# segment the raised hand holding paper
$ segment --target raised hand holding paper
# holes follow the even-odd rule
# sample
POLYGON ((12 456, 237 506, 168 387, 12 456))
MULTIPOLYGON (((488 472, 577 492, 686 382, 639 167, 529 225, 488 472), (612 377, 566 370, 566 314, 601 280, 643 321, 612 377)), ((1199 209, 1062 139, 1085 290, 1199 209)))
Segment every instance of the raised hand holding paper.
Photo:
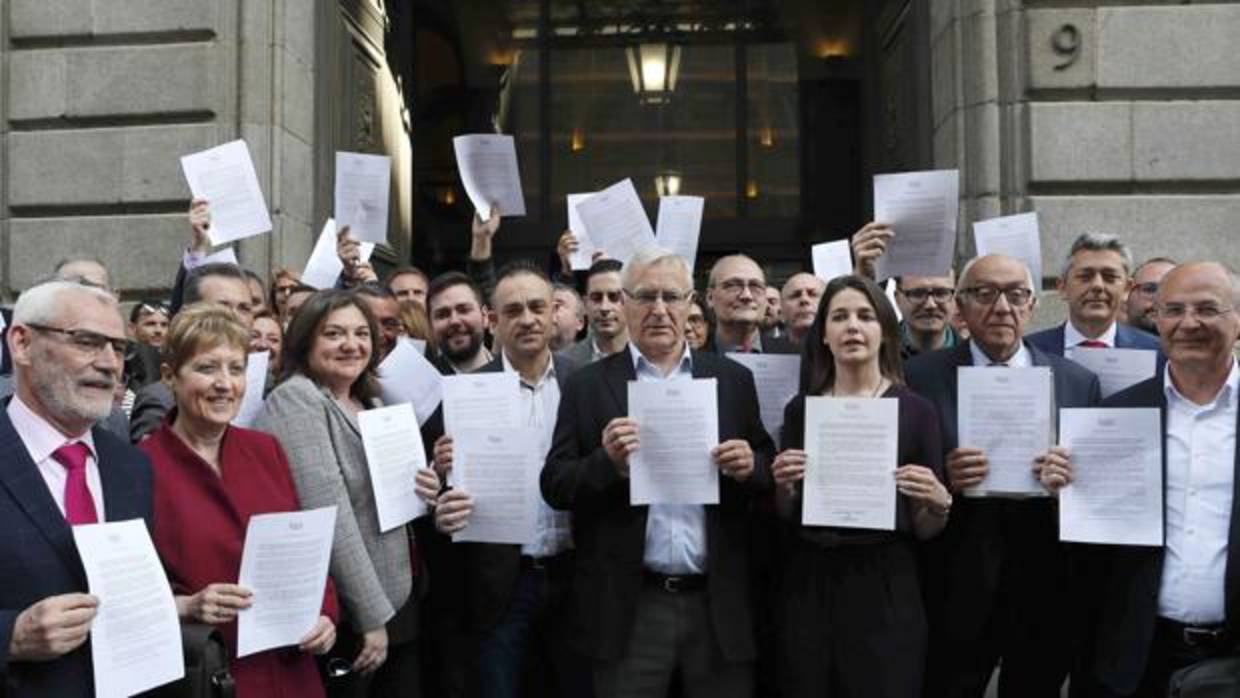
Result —
POLYGON ((246 143, 241 139, 208 150, 181 157, 183 171, 193 196, 208 201, 212 220, 207 234, 214 246, 272 231, 272 223, 246 143))
POLYGON ((665 196, 660 198, 656 230, 657 244, 679 255, 686 260, 691 271, 695 263, 704 208, 704 198, 695 196, 665 196))
POLYGON ((391 173, 391 157, 384 155, 375 155, 345 152, 336 152, 336 161, 334 207, 335 217, 340 226, 349 226, 352 233, 360 241, 375 243, 387 243, 391 173))
POLYGON ((946 276, 951 267, 955 244, 959 199, 959 174, 957 170, 937 171, 876 175, 873 183, 875 220, 893 227, 894 236, 878 262, 877 273, 879 279, 901 276, 946 276))
POLYGON ((1025 262, 1032 272, 1035 283, 1035 291, 1039 290, 1043 277, 1041 247, 1037 213, 1024 213, 975 222, 973 226, 977 253, 979 257, 991 254, 1001 254, 1017 258, 1025 262))
POLYGON ((567 194, 567 217, 569 228, 576 238, 578 243, 578 248, 570 257, 571 268, 575 271, 589 269, 593 262, 593 256, 597 249, 590 237, 587 230, 576 209, 576 205, 590 197, 593 193, 567 194))
POLYGON ((849 240, 840 240, 831 242, 816 244, 811 249, 814 275, 825 282, 829 282, 836 277, 851 274, 853 270, 849 240))
POLYGON ((498 206, 503 217, 522 216, 526 213, 515 149, 515 142, 512 136, 493 134, 475 134, 454 137, 453 142, 459 174, 467 194, 481 219, 485 221, 489 219, 492 206, 498 206))
MULTIPOLYGON (((301 282, 320 290, 334 288, 343 272, 343 265, 336 252, 338 230, 335 220, 329 218, 323 228, 302 274, 301 282)), ((359 261, 364 262, 369 260, 375 247, 375 243, 361 242, 359 246, 359 261)))
POLYGON ((639 250, 655 244, 655 237, 647 216, 631 180, 626 178, 576 204, 576 209, 596 248, 603 250, 608 257, 625 263, 639 250))

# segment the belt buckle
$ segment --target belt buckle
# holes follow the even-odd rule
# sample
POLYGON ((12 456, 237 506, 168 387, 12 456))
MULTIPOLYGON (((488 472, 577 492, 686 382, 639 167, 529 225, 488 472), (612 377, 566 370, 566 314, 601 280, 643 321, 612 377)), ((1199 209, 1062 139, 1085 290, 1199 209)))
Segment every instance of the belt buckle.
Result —
POLYGON ((662 586, 665 591, 671 593, 679 593, 683 590, 680 587, 681 577, 677 576, 665 576, 662 581, 662 586))
POLYGON ((1190 647, 1198 647, 1211 645, 1218 641, 1222 635, 1222 629, 1213 629, 1193 627, 1185 627, 1182 631, 1183 642, 1190 647))

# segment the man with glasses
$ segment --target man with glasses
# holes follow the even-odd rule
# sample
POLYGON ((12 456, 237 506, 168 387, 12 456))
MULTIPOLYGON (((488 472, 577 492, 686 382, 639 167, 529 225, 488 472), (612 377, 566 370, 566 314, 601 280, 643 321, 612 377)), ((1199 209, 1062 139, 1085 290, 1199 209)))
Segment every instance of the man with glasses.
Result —
POLYGON ((620 281, 622 265, 618 260, 602 259, 592 265, 587 274, 584 301, 589 330, 587 336, 567 350, 566 354, 581 366, 623 350, 630 340, 624 318, 624 298, 620 281))
POLYGON ((1118 323, 1133 284, 1130 274, 1133 259, 1126 246, 1115 236, 1095 233, 1084 233, 1073 242, 1056 288, 1068 305, 1069 317, 1062 325, 1030 335, 1028 341, 1045 352, 1060 356, 1070 355, 1073 350, 1095 348, 1158 349, 1158 338, 1146 332, 1118 323))
POLYGON ((754 353, 797 353, 798 349, 785 339, 761 333, 760 326, 767 304, 765 275, 760 266, 750 257, 739 254, 721 257, 710 270, 706 300, 715 317, 716 325, 715 333, 708 345, 711 350, 721 355, 731 352, 754 353))
POLYGON ((1232 563, 1231 553, 1240 549, 1240 497, 1235 497, 1240 378, 1231 349, 1240 332, 1236 308, 1240 293, 1236 275, 1218 263, 1198 262, 1177 266, 1162 279, 1157 295, 1157 327, 1167 362, 1152 378, 1108 398, 1102 406, 1122 408, 1158 408, 1164 419, 1164 546, 1154 547, 1089 546, 1095 583, 1086 606, 1091 612, 1083 663, 1088 668, 1087 681, 1098 686, 1093 696, 1167 697, 1169 676, 1176 670, 1220 655, 1236 656, 1240 627, 1240 567, 1232 563))
POLYGON ((1128 297, 1126 308, 1126 321, 1128 325, 1157 335, 1155 309, 1155 301, 1160 282, 1167 273, 1177 265, 1173 259, 1162 257, 1154 257, 1139 265, 1133 275, 1133 288, 1128 297))
POLYGON ((627 349, 584 367, 571 377, 561 398, 553 445, 540 479, 543 495, 551 506, 573 512, 573 535, 578 555, 573 590, 577 607, 585 614, 576 624, 573 640, 593 661, 594 687, 599 698, 634 697, 665 698, 673 676, 680 676, 681 694, 690 698, 752 696, 755 649, 750 591, 747 532, 753 500, 770 493, 773 445, 760 420, 753 375, 729 359, 688 349, 684 329, 693 289, 689 266, 678 254, 652 247, 636 254, 623 268, 624 310, 631 339, 627 349), (720 473, 719 505, 630 505, 629 458, 639 448, 642 426, 628 416, 627 392, 629 383, 688 379, 713 377, 717 382, 719 443, 710 454, 720 473))
POLYGON ((906 359, 919 354, 936 350, 955 347, 959 339, 950 322, 956 311, 954 280, 954 274, 940 277, 923 277, 913 276, 897 277, 895 295, 896 303, 903 318, 900 324, 902 357, 906 359))
POLYGON ((7 340, 15 371, 16 393, 0 407, 0 491, 0 527, 9 534, 0 539, 0 559, 6 563, 0 578, 0 672, 11 698, 32 698, 48 696, 85 697, 93 694, 91 649, 87 643, 100 601, 89 593, 71 530, 71 526, 141 518, 149 527, 152 510, 152 473, 146 456, 96 424, 111 412, 127 341, 116 299, 105 290, 67 281, 52 281, 29 288, 18 298, 7 340))
MULTIPOLYGON (((928 546, 925 584, 930 635, 926 695, 947 698, 981 698, 998 662, 1002 661, 998 696, 1057 697, 1071 662, 1073 591, 1067 584, 1067 565, 1058 540, 1057 507, 1049 495, 1017 498, 958 496, 944 533, 928 546)), ((921 354, 905 364, 908 385, 937 406, 950 485, 957 494, 982 482, 988 470, 987 452, 977 444, 960 443, 957 430, 957 373, 964 366, 1020 367, 1045 366, 1052 368, 1055 408, 1094 406, 1100 399, 1099 380, 1084 368, 1035 347, 1022 336, 1035 307, 1034 282, 1026 265, 1013 257, 990 255, 970 261, 962 271, 955 295, 971 338, 948 350, 921 354)), ((1034 471, 1067 472, 1067 452, 1056 446, 1029 462, 1034 471)))

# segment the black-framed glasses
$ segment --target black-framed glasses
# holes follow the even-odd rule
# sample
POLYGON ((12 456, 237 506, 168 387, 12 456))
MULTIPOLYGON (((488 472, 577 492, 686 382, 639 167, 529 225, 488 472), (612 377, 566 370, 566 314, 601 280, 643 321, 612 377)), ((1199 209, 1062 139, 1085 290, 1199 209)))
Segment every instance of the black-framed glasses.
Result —
POLYGON ((109 346, 119 356, 124 357, 129 345, 129 339, 111 337, 85 329, 66 329, 31 323, 25 323, 31 328, 37 331, 58 334, 66 337, 70 344, 84 353, 94 355, 99 353, 105 346, 109 346))
POLYGON ((1001 289, 993 286, 976 286, 962 289, 961 293, 970 297, 979 304, 990 306, 997 302, 1000 295, 1004 297, 1009 305, 1014 308, 1023 308, 1033 299, 1033 292, 1030 288, 1018 287, 1001 289))
POLYGON ((954 289, 948 288, 912 288, 910 289, 897 289, 898 292, 914 304, 924 304, 927 300, 932 298, 936 303, 945 304, 951 300, 955 294, 954 289))
POLYGON ((642 306, 649 307, 654 306, 660 299, 668 306, 678 306, 687 302, 692 297, 692 291, 687 292, 675 290, 641 289, 630 291, 624 290, 626 296, 642 306))
POLYGON ((1196 305, 1189 305, 1177 303, 1168 303, 1156 307, 1156 314, 1158 318, 1176 321, 1184 319, 1189 314, 1193 315, 1200 321, 1208 322, 1216 320, 1222 316, 1233 311, 1234 307, 1217 305, 1213 303, 1204 303, 1196 305))
POLYGON ((761 296, 765 294, 767 286, 763 281, 753 280, 747 280, 736 278, 730 278, 719 283, 717 286, 721 291, 730 295, 739 295, 743 290, 748 289, 751 294, 755 296, 761 296))

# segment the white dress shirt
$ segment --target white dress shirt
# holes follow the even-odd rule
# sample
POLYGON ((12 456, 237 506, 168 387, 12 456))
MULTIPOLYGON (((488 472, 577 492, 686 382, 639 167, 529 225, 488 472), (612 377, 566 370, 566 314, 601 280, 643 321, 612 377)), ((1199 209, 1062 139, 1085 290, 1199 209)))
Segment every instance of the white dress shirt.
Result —
POLYGON ((1020 368, 1032 367, 1032 356, 1022 341, 1016 353, 1005 361, 997 362, 986 354, 975 341, 970 340, 969 345, 973 366, 989 366, 995 363, 1002 363, 1005 367, 1020 368))
MULTIPOLYGON (((518 414, 525 425, 538 428, 541 434, 538 449, 539 462, 544 463, 552 441, 560 397, 560 392, 554 369, 554 360, 549 359, 546 370, 535 385, 528 385, 523 378, 519 380, 518 414)), ((534 542, 522 545, 522 554, 538 558, 553 556, 572 547, 571 534, 571 513, 553 510, 540 494, 537 500, 538 506, 534 542)), ((517 372, 504 354, 502 360, 505 372, 517 372)))
MULTIPOLYGON (((703 505, 653 504, 649 506, 645 535, 644 564, 647 569, 669 575, 704 574, 707 568, 707 542, 705 509, 703 505)), ((631 354, 638 383, 692 378, 692 357, 687 342, 676 368, 666 376, 658 367, 644 357, 634 344, 630 343, 631 354)))
POLYGON ((19 396, 14 394, 7 408, 7 413, 16 431, 37 467, 61 513, 65 515, 65 500, 64 493, 68 470, 51 455, 60 447, 73 442, 83 442, 89 449, 86 468, 86 478, 99 522, 105 522, 103 490, 91 429, 76 437, 66 437, 57 429, 26 406, 19 396))
POLYGON ((1078 331, 1070 321, 1064 323, 1064 347, 1065 353, 1069 350, 1077 347, 1084 342, 1089 341, 1096 341, 1105 344, 1107 348, 1115 348, 1115 342, 1117 330, 1117 323, 1113 322, 1103 334, 1096 338, 1091 338, 1087 337, 1078 331))
POLYGON ((1167 401, 1166 440, 1165 552, 1158 603, 1159 615, 1184 623, 1199 625, 1215 624, 1225 620, 1224 585, 1233 494, 1237 416, 1237 391, 1240 376, 1233 358, 1232 368, 1225 384, 1208 404, 1199 405, 1185 398, 1174 386, 1169 366, 1164 378, 1164 389, 1167 401))

